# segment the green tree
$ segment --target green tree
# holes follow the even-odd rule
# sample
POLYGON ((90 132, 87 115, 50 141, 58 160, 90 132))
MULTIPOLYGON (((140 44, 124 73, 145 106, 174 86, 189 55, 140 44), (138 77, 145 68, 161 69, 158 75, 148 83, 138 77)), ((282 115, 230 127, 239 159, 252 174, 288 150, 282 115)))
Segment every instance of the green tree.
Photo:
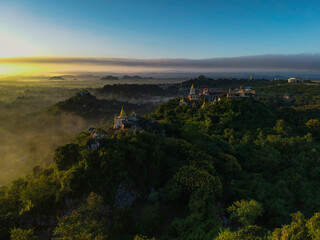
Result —
POLYGON ((257 201, 253 200, 248 201, 244 200, 239 200, 241 201, 237 201, 230 206, 228 207, 228 211, 231 215, 230 216, 231 219, 237 219, 243 226, 247 226, 253 224, 257 217, 262 216, 263 210, 262 206, 257 201))
POLYGON ((34 230, 32 229, 26 229, 16 228, 12 228, 10 232, 10 239, 13 240, 34 240, 37 238, 34 235, 34 230))
POLYGON ((160 214, 159 203, 155 203, 157 204, 151 205, 150 204, 145 206, 142 212, 142 216, 140 217, 138 225, 139 233, 144 234, 149 234, 151 233, 153 229, 157 227, 161 218, 160 214))
POLYGON ((58 169, 61 170, 65 170, 69 169, 69 168, 80 160, 81 156, 79 152, 79 146, 76 144, 67 144, 63 146, 60 146, 55 150, 54 161, 56 164, 58 169))
POLYGON ((205 170, 196 168, 197 167, 191 166, 184 166, 175 174, 174 179, 175 183, 179 186, 182 192, 189 193, 189 194, 201 188, 206 190, 215 195, 220 194, 221 190, 221 183, 218 177, 212 175, 205 170))
POLYGON ((228 228, 220 232, 218 236, 214 239, 217 240, 262 240, 266 238, 266 233, 264 229, 258 226, 254 225, 250 225, 233 232, 228 229, 228 228))
POLYGON ((153 237, 154 238, 149 238, 146 236, 136 235, 133 240, 157 240, 153 237))
POLYGON ((102 240, 107 239, 108 232, 106 218, 107 210, 104 205, 103 198, 95 193, 91 193, 87 199, 86 203, 82 204, 79 209, 72 211, 71 215, 60 218, 57 226, 54 230, 54 235, 53 239, 58 240, 102 240))
POLYGON ((207 215, 213 214, 213 208, 214 198, 212 194, 208 191, 205 189, 200 188, 191 195, 188 206, 190 210, 194 213, 201 214, 199 215, 204 215, 209 216, 207 215))
POLYGON ((311 236, 312 240, 315 240, 320 239, 320 213, 318 212, 319 213, 315 213, 314 216, 307 221, 306 226, 308 230, 309 236, 311 236))
POLYGON ((296 212, 298 213, 291 214, 292 220, 291 224, 289 225, 285 225, 280 229, 275 229, 270 238, 272 240, 285 240, 289 239, 296 240, 311 240, 309 233, 308 235, 308 230, 306 226, 306 221, 304 215, 300 212, 296 212))
POLYGON ((306 123, 306 126, 312 133, 316 134, 320 134, 320 121, 317 119, 311 119, 306 123))
POLYGON ((280 135, 284 136, 288 136, 290 131, 288 127, 283 119, 279 119, 281 120, 278 120, 274 128, 275 131, 280 135))
POLYGON ((24 207, 20 213, 25 213, 30 212, 34 213, 49 214, 54 212, 56 204, 56 196, 58 189, 58 182, 54 181, 48 177, 42 176, 43 177, 33 179, 29 183, 25 189, 21 194, 21 198, 24 207), (47 207, 50 206, 50 208, 47 207))

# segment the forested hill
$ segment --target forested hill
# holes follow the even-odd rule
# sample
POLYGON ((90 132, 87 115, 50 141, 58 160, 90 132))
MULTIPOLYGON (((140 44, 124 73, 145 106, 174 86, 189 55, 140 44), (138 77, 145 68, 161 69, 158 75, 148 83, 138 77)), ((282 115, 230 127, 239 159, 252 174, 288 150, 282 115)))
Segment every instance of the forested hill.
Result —
POLYGON ((148 97, 157 96, 175 96, 178 92, 177 86, 173 88, 169 91, 162 88, 158 85, 150 84, 114 84, 112 85, 105 85, 105 86, 101 88, 96 90, 96 95, 107 96, 115 98, 119 97, 134 98, 148 97))
MULTIPOLYGON (((304 239, 311 240, 320 239, 320 144, 320 125, 317 113, 311 117, 300 113, 294 106, 276 108, 254 99, 223 99, 215 103, 207 103, 202 107, 192 107, 188 104, 180 105, 177 97, 161 105, 145 118, 156 118, 163 129, 162 134, 155 134, 144 131, 120 132, 103 137, 97 150, 88 149, 87 144, 91 137, 87 131, 77 135, 71 143, 57 148, 54 159, 54 164, 45 169, 35 168, 28 177, 14 181, 11 185, 0 188, 0 238, 8 239, 11 233, 11 239, 32 239, 33 235, 41 239, 127 239, 144 240, 148 239, 179 240, 237 240, 248 239, 261 240, 304 239)), ((197 105, 202 106, 202 99, 197 105)))
POLYGON ((74 96, 64 101, 59 102, 48 108, 47 112, 54 115, 65 112, 73 113, 86 119, 91 120, 95 119, 99 122, 100 119, 104 118, 109 119, 115 115, 119 114, 122 106, 123 106, 129 114, 134 111, 140 114, 144 114, 149 113, 152 109, 154 107, 149 104, 135 104, 127 102, 119 101, 112 99, 113 100, 105 99, 98 99, 86 91, 84 95, 80 92, 74 96))
POLYGON ((269 80, 261 79, 255 79, 251 80, 247 79, 225 79, 227 78, 216 79, 208 78, 202 75, 199 76, 199 77, 185 81, 181 83, 176 83, 165 87, 167 88, 162 88, 161 86, 153 84, 119 84, 105 85, 104 87, 96 89, 95 95, 100 96, 114 98, 145 98, 158 96, 165 97, 175 97, 181 94, 181 88, 188 91, 192 84, 193 84, 195 88, 202 89, 204 85, 210 88, 217 88, 227 90, 230 88, 237 88, 240 86, 247 86, 256 87, 271 86, 276 85, 280 82, 274 82, 269 80))
POLYGON ((224 89, 233 88, 237 88, 240 86, 248 86, 255 87, 260 86, 271 85, 275 84, 274 82, 266 79, 255 79, 251 80, 247 79, 225 78, 221 78, 215 79, 207 77, 203 76, 205 75, 201 75, 196 78, 191 79, 183 82, 179 84, 180 83, 174 84, 171 88, 170 86, 169 91, 173 91, 174 88, 189 88, 192 84, 197 88, 203 88, 203 86, 207 86, 210 88, 220 88, 224 89))

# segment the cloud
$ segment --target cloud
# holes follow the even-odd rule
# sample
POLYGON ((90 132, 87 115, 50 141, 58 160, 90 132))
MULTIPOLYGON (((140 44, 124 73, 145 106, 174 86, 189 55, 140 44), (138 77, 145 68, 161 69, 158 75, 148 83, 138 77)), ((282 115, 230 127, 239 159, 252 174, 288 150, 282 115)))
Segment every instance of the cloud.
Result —
POLYGON ((31 57, 9 58, 0 58, 0 64, 13 64, 60 65, 80 65, 110 67, 123 67, 134 68, 180 70, 186 70, 190 69, 197 70, 237 69, 274 70, 307 70, 320 72, 320 54, 278 55, 273 55, 268 55, 245 56, 237 57, 220 58, 202 59, 138 59, 116 58, 81 58, 59 57, 31 57))

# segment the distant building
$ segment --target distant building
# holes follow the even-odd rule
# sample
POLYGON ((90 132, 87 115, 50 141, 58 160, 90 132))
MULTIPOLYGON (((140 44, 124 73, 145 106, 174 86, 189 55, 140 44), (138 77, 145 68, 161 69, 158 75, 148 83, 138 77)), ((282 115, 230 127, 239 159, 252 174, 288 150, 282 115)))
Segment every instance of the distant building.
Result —
POLYGON ((193 84, 192 85, 190 89, 189 95, 188 97, 189 101, 197 101, 199 100, 199 96, 197 95, 193 84))
POLYGON ((294 78, 289 78, 288 81, 288 83, 293 83, 300 82, 301 83, 305 81, 303 78, 299 77, 292 77, 294 78))
POLYGON ((186 105, 188 103, 185 102, 183 96, 180 100, 179 105, 186 105))
POLYGON ((121 128, 123 123, 125 123, 126 117, 126 115, 124 111, 123 107, 122 105, 121 111, 119 116, 114 118, 114 129, 118 129, 121 128))
POLYGON ((90 128, 89 131, 91 131, 90 139, 88 140, 86 145, 89 150, 95 150, 99 149, 101 145, 100 140, 105 137, 106 134, 107 136, 107 132, 102 130, 99 130, 94 128, 90 128))
POLYGON ((293 99, 293 95, 289 94, 285 94, 283 98, 283 99, 287 101, 291 101, 293 99))
POLYGON ((240 93, 236 92, 230 92, 227 94, 227 98, 236 98, 240 97, 240 93))
POLYGON ((136 129, 141 130, 139 123, 140 125, 140 119, 138 119, 135 112, 133 112, 131 116, 126 116, 124 121, 122 122, 121 126, 121 130, 132 131, 136 129))
POLYGON ((198 95, 204 97, 204 99, 208 102, 212 102, 218 100, 219 100, 220 95, 228 93, 225 91, 210 91, 208 87, 209 86, 204 86, 203 89, 203 91, 198 95))
MULTIPOLYGON (((197 105, 199 98, 203 98, 204 100, 204 105, 201 107, 205 107, 205 103, 209 103, 212 102, 214 103, 221 100, 221 96, 225 94, 227 98, 240 98, 238 97, 245 98, 255 98, 256 96, 256 91, 249 86, 245 87, 246 88, 241 87, 232 91, 229 88, 229 91, 224 91, 210 90, 208 86, 204 86, 202 91, 198 94, 197 95, 194 86, 192 85, 190 89, 190 92, 188 98, 189 102, 193 107, 197 107, 197 105)), ((180 100, 180 105, 182 105, 187 104, 182 97, 180 100)))
POLYGON ((81 90, 77 92, 77 95, 80 96, 86 96, 90 95, 89 91, 87 90, 81 90))
POLYGON ((239 97, 256 97, 256 91, 249 86, 243 88, 239 88, 241 89, 239 91, 238 89, 239 97))
POLYGON ((146 130, 150 132, 154 132, 158 131, 160 126, 158 122, 153 118, 150 119, 138 118, 135 112, 132 113, 131 116, 127 116, 124 111, 122 106, 122 108, 119 116, 114 118, 114 132, 121 131, 127 131, 142 130, 146 130))

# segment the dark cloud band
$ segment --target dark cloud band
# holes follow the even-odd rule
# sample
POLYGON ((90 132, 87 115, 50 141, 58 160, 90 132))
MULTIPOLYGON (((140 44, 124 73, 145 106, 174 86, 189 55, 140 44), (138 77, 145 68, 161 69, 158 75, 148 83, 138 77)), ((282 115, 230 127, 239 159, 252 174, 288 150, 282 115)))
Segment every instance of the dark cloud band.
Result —
POLYGON ((180 69, 180 70, 192 68, 193 69, 231 69, 254 69, 267 70, 276 69, 281 70, 281 69, 304 70, 320 71, 320 54, 301 54, 299 55, 263 55, 249 56, 222 58, 200 59, 137 59, 115 58, 77 58, 55 57, 32 57, 10 58, 4 58, 0 59, 0 64, 62 64, 104 66, 138 67, 168 69, 180 69))

